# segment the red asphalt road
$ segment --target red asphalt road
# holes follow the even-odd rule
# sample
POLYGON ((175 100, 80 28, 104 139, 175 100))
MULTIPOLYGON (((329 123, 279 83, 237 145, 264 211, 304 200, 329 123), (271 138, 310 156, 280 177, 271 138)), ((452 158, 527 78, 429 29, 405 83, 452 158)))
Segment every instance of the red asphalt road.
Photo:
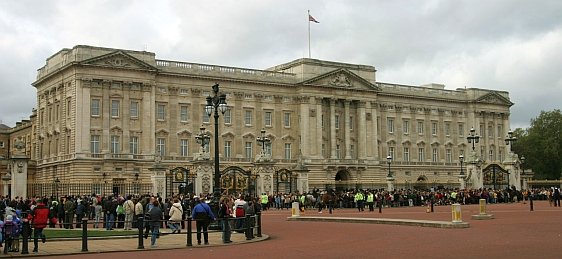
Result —
MULTIPOLYGON (((266 258, 381 258, 560 258, 562 254, 562 208, 549 206, 546 201, 535 201, 534 206, 535 211, 530 212, 529 205, 524 203, 488 205, 488 213, 496 215, 494 220, 472 220, 471 216, 479 213, 477 205, 462 205, 462 219, 470 224, 470 228, 460 229, 450 229, 389 225, 345 223, 311 222, 289 222, 285 219, 290 215, 290 211, 271 210, 263 212, 263 233, 269 235, 271 239, 261 242, 230 246, 130 252, 91 254, 60 256, 60 258, 133 258, 137 259, 152 258, 266 258)), ((426 213, 426 207, 383 208, 383 213, 365 211, 361 213, 354 209, 335 210, 332 216, 326 212, 319 214, 315 211, 307 211, 305 216, 327 216, 393 218, 451 221, 451 206, 435 206, 435 213, 426 213)))

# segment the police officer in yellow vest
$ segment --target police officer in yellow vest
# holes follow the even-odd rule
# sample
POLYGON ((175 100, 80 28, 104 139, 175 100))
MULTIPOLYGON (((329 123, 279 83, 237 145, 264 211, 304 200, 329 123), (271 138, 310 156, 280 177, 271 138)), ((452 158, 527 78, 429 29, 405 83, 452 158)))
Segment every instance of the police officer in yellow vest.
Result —
POLYGON ((373 193, 369 191, 367 194, 367 203, 369 207, 369 211, 374 211, 374 195, 373 193))
POLYGON ((305 194, 301 194, 299 197, 299 207, 302 213, 303 211, 304 213, 305 205, 304 207, 306 196, 305 194))
POLYGON ((263 210, 267 210, 268 208, 269 197, 268 196, 266 193, 262 193, 261 198, 262 211, 263 210))
POLYGON ((364 207, 363 203, 364 197, 363 193, 359 190, 358 190, 354 197, 354 199, 358 209, 359 212, 364 211, 364 207))

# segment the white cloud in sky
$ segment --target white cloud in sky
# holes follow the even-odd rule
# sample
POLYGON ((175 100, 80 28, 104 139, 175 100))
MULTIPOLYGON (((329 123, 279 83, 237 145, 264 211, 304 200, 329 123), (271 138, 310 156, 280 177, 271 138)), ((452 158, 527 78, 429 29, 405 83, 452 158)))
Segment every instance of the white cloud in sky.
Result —
POLYGON ((152 51, 161 59, 262 69, 308 56, 307 9, 321 23, 311 24, 312 58, 376 66, 378 80, 383 82, 416 85, 431 83, 444 83, 447 89, 474 87, 508 91, 514 104, 511 110, 512 128, 528 126, 530 119, 536 117, 541 110, 560 109, 562 81, 558 67, 562 67, 562 2, 553 0, 534 1, 512 0, 415 1, 411 0, 387 1, 297 0, 275 1, 271 0, 225 1, 170 1, 125 0, 119 1, 67 0, 55 1, 22 0, 0 2, 0 120, 11 127, 19 120, 28 118, 36 102, 35 90, 30 84, 35 80, 36 70, 44 65, 45 59, 63 48, 84 45, 152 51))

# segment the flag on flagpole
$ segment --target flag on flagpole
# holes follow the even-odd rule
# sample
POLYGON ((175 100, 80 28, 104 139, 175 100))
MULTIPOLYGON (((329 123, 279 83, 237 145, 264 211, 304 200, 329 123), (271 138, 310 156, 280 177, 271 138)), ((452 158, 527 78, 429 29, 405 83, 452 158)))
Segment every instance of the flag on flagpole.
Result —
POLYGON ((309 14, 308 17, 309 15, 309 20, 310 22, 319 23, 316 19, 309 14))

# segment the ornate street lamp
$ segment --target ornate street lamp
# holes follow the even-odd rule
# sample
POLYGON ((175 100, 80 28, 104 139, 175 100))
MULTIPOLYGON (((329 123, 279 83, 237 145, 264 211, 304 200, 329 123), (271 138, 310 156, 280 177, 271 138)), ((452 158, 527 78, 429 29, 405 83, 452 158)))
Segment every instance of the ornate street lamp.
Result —
POLYGON ((510 146, 510 152, 512 152, 511 149, 513 142, 517 141, 517 139, 514 135, 513 137, 513 133, 510 129, 508 132, 508 134, 505 139, 505 142, 506 146, 510 146))
POLYGON ((388 171, 388 173, 387 178, 391 178, 392 177, 391 170, 392 157, 389 154, 387 157, 388 171))
POLYGON ((223 115, 228 108, 226 102, 226 94, 219 94, 219 84, 217 83, 212 86, 213 92, 213 96, 207 96, 206 99, 207 103, 205 107, 205 110, 208 116, 210 117, 214 110, 214 122, 215 126, 214 131, 215 132, 214 139, 214 174, 214 182, 213 189, 216 194, 216 192, 220 193, 220 181, 219 158, 218 126, 219 110, 223 115))
POLYGON ((477 134, 475 134, 475 130, 476 129, 472 128, 470 130, 470 135, 467 137, 468 143, 472 143, 472 149, 474 152, 475 148, 475 144, 478 143, 479 143, 480 136, 477 134))
POLYGON ((197 143, 199 143, 201 146, 201 152, 203 152, 205 151, 205 147, 209 144, 210 140, 210 137, 205 131, 206 128, 203 126, 200 127, 200 132, 199 134, 195 136, 197 143))
POLYGON ((464 160, 464 156, 463 155, 459 155, 460 167, 460 176, 464 176, 463 165, 464 160))
POLYGON ((266 132, 264 128, 261 131, 261 136, 256 138, 257 142, 261 143, 262 147, 262 154, 265 154, 265 147, 266 143, 270 143, 271 141, 265 134, 266 132))

